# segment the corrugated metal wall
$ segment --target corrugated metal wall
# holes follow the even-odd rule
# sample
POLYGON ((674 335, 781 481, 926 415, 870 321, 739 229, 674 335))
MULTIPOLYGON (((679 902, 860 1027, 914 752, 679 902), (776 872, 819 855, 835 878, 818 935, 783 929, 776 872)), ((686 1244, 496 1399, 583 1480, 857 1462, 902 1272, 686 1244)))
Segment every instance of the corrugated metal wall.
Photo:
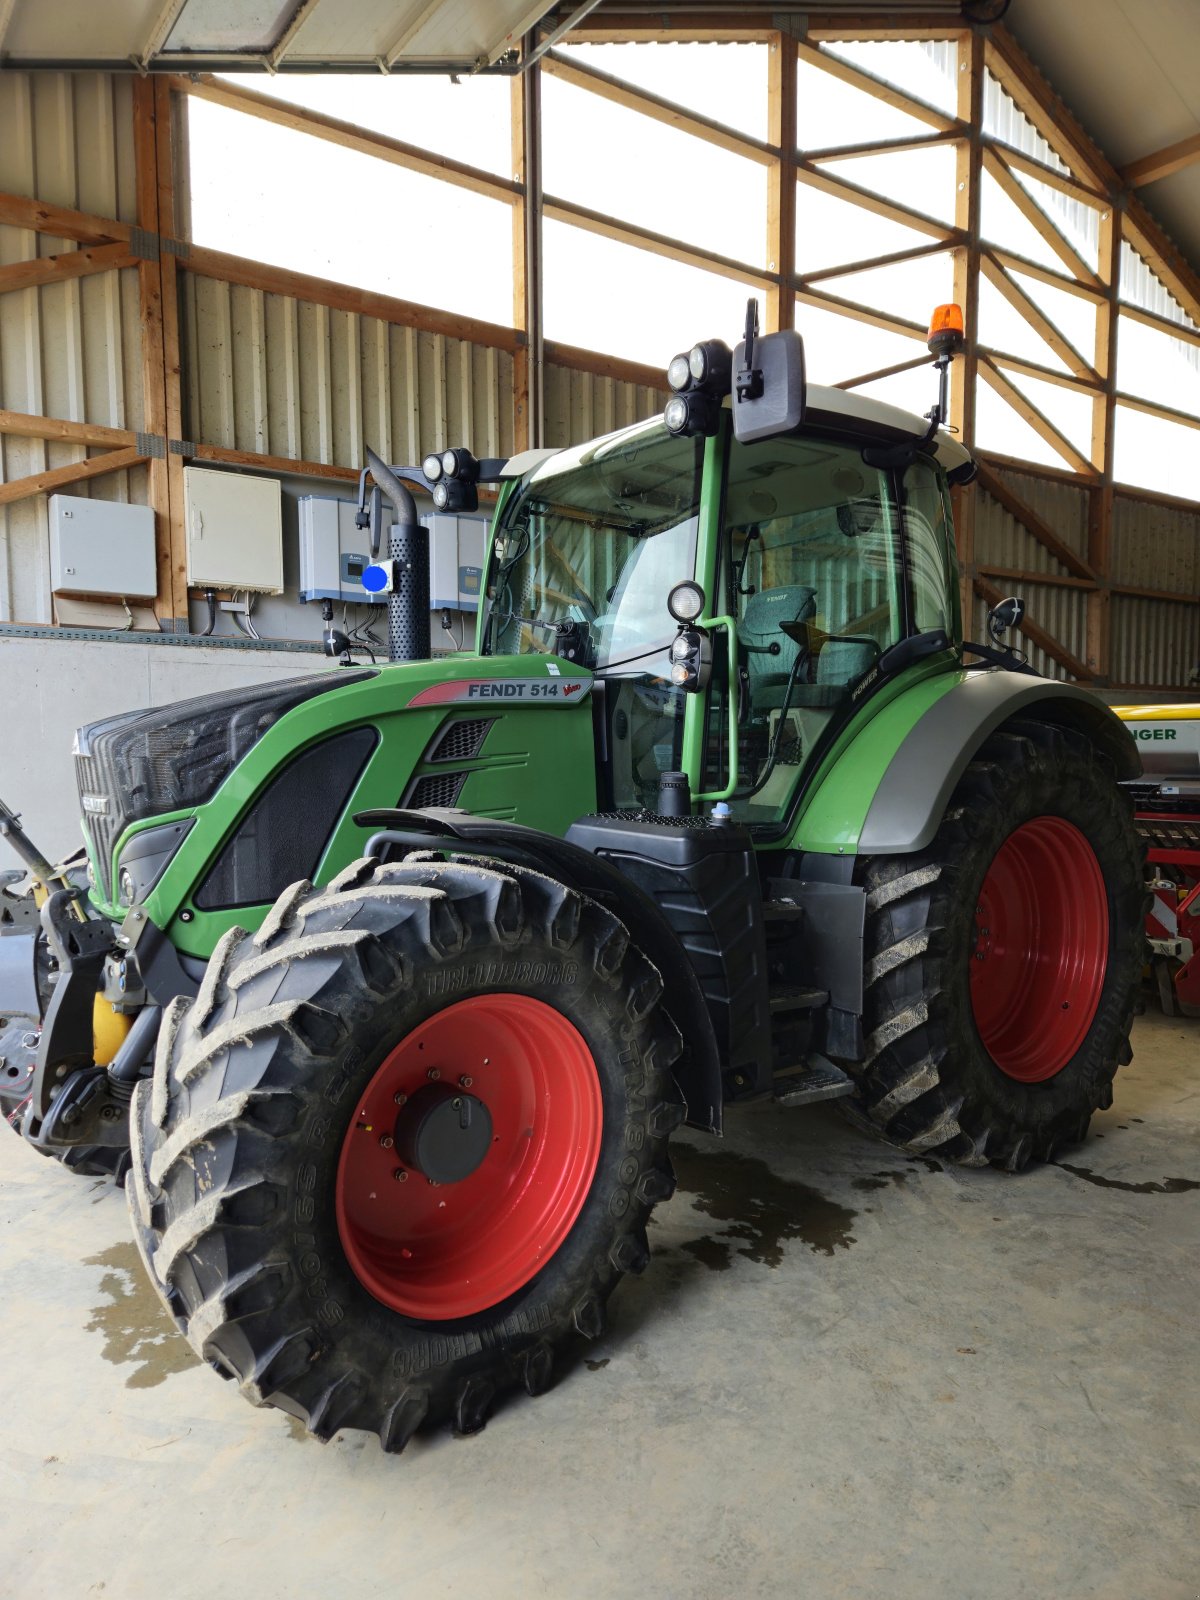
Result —
POLYGON ((462 442, 484 457, 513 452, 512 357, 506 352, 184 272, 181 276, 184 427, 191 440, 262 453, 358 467, 367 444, 395 463, 418 464, 424 452, 462 442))
MULTIPOLYGON (((137 275, 133 268, 0 295, 0 404, 6 409, 135 430, 143 428, 137 275)), ((0 70, 0 186, 2 190, 129 222, 136 221, 131 78, 100 74, 28 74, 0 70)), ((46 497, 40 496, 0 508, 0 620, 51 621, 46 497)), ((89 453, 83 446, 0 435, 0 478, 9 481, 83 459, 89 453)), ((0 265, 73 250, 74 243, 0 224, 0 265)), ((67 492, 123 501, 145 501, 145 469, 139 468, 71 487, 67 492)))
MULTIPOLYGON (((1062 565, 1002 506, 980 486, 975 490, 975 561, 979 565, 1065 576, 1062 565)), ((1086 491, 1070 484, 1006 469, 998 474, 1017 496, 1058 534, 1062 541, 1082 556, 1086 556, 1088 504, 1086 491)), ((1076 659, 1086 659, 1086 593, 1079 589, 1038 583, 1021 586, 1029 617, 1057 639, 1076 659)), ((1042 652, 1025 641, 1023 645, 1036 669, 1050 677, 1065 678, 1066 672, 1042 652)), ((975 639, 985 639, 987 604, 978 598, 972 624, 975 639)), ((993 579, 994 584, 1004 589, 1005 580, 993 579)))
POLYGON ((649 417, 662 410, 666 393, 617 379, 584 373, 547 362, 544 381, 546 445, 563 446, 584 441, 649 417))

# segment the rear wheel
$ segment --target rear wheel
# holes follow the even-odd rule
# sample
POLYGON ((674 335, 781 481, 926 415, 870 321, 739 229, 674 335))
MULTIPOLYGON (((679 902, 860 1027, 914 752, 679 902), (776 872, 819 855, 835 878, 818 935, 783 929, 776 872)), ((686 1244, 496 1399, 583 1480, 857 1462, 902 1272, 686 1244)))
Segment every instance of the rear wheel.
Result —
POLYGON ((575 1332, 593 1338, 603 1330, 605 1302, 622 1274, 645 1266, 647 1215, 673 1188, 666 1139, 682 1113, 669 1076, 679 1037, 660 1009, 661 981, 610 913, 554 881, 520 870, 426 859, 390 866, 356 862, 325 890, 299 884, 285 894, 254 937, 235 929, 217 948, 195 1003, 177 1002, 165 1018, 152 1082, 138 1086, 130 1206, 146 1266, 192 1347, 256 1403, 280 1406, 324 1438, 344 1426, 374 1430, 387 1450, 401 1449, 418 1425, 449 1419, 463 1433, 482 1427, 496 1394, 519 1383, 535 1394, 550 1384, 556 1350, 575 1332))
POLYGON ((916 856, 870 859, 863 874, 867 891, 865 1064, 858 1068, 858 1113, 893 1143, 971 1165, 996 1164, 1014 1171, 1085 1135, 1093 1111, 1111 1104, 1114 1071, 1131 1057, 1129 1037, 1144 953, 1142 855, 1125 799, 1104 763, 1079 734, 1049 726, 1013 725, 994 736, 967 769, 930 848, 916 856))

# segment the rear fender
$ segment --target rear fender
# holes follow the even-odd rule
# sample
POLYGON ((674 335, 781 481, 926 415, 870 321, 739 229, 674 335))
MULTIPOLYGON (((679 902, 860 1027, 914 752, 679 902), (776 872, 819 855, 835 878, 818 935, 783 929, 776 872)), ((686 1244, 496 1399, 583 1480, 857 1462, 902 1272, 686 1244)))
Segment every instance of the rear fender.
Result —
MULTIPOLYGON (((968 766, 990 735, 1008 721, 1037 722, 1079 730, 1112 763, 1116 780, 1136 779, 1142 768, 1135 742, 1115 714, 1091 692, 1076 686, 1003 669, 985 669, 958 673, 919 713, 888 753, 881 775, 864 793, 863 768, 852 746, 829 771, 801 821, 798 843, 804 850, 840 854, 911 854, 931 844, 951 796, 968 766)), ((876 727, 871 722, 860 737, 870 739, 876 727)))

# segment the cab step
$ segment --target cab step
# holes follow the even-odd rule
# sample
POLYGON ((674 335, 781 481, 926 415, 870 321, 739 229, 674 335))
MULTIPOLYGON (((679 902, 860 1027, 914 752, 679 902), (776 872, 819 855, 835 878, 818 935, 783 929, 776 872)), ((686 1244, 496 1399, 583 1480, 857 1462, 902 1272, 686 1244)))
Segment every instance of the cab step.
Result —
POLYGON ((853 1081, 846 1073, 822 1056, 814 1052, 804 1064, 776 1073, 775 1100, 777 1104, 791 1107, 844 1097, 853 1093, 855 1088, 853 1081))
POLYGON ((805 914, 803 906, 794 901, 783 899, 763 901, 762 908, 764 922, 768 924, 787 923, 794 923, 802 920, 805 914))
POLYGON ((800 985, 779 985, 771 988, 769 992, 769 1008, 772 1016, 799 1010, 814 1010, 828 1003, 829 997, 828 991, 815 989, 800 985))

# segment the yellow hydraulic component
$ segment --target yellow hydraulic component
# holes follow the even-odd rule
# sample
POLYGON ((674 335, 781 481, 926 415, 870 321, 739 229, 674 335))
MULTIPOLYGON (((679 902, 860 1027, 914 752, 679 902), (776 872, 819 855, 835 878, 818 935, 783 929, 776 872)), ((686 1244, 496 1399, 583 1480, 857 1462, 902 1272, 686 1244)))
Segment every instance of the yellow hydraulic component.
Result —
POLYGON ((1179 705, 1148 705, 1112 706, 1113 711, 1124 720, 1129 721, 1167 722, 1200 720, 1200 704, 1181 704, 1179 705))
POLYGON ((93 1005, 93 1048, 95 1065, 106 1066, 113 1060, 132 1025, 132 1018, 127 1014, 115 1012, 110 1001, 105 1000, 101 994, 97 992, 93 1005))

